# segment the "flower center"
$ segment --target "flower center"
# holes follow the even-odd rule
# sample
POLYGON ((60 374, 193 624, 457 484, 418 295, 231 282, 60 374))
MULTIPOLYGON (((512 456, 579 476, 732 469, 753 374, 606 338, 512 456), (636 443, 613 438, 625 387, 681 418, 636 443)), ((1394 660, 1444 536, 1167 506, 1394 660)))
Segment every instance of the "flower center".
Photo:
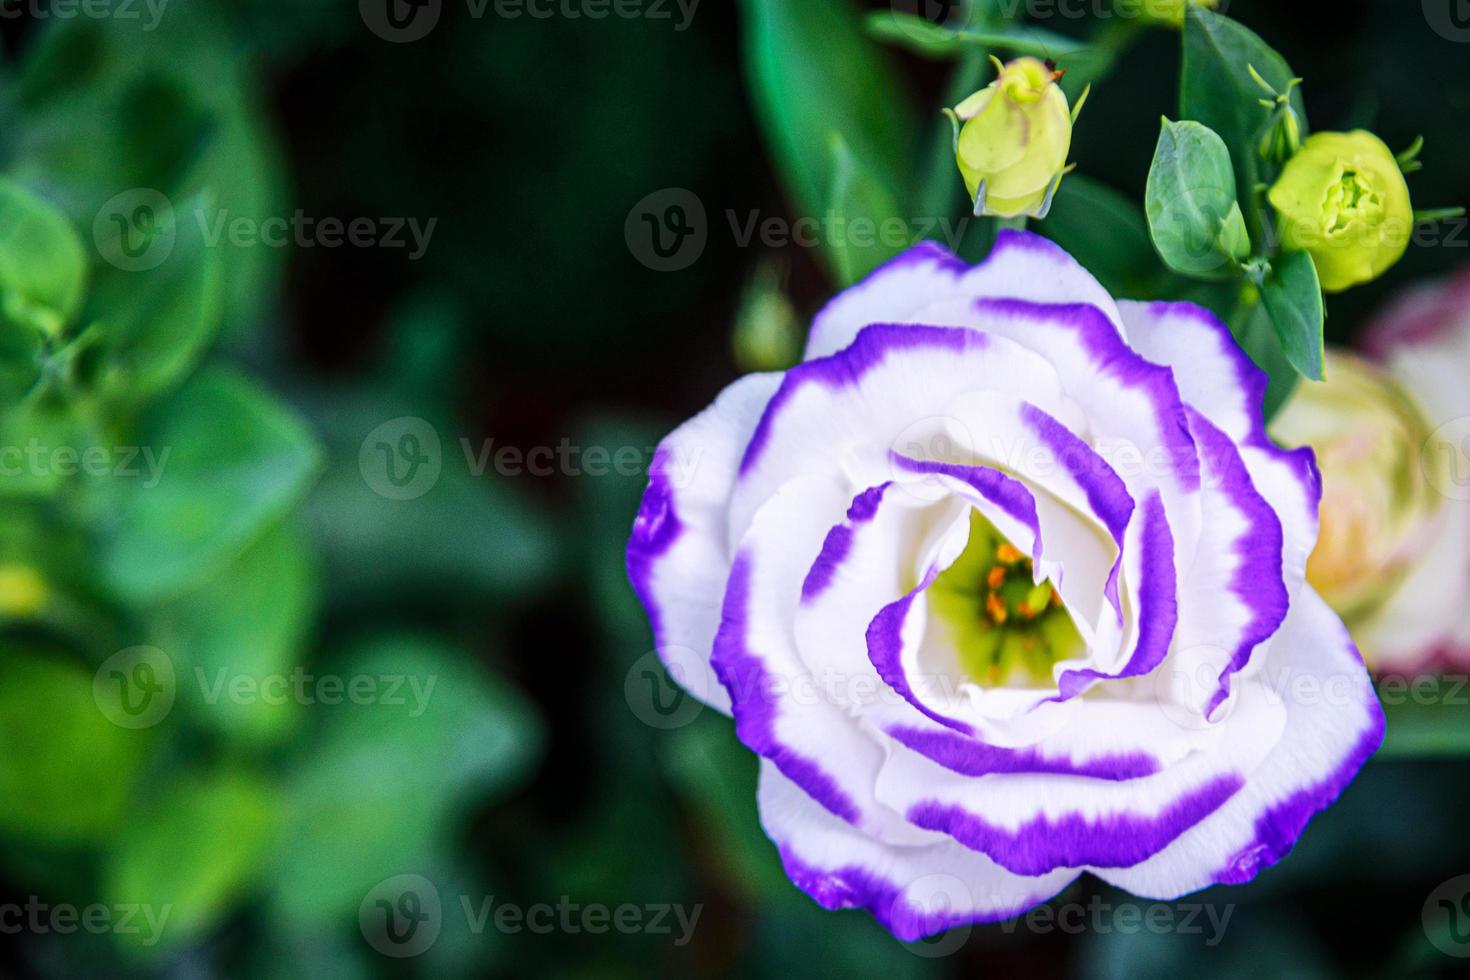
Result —
POLYGON ((1034 583, 1032 562, 977 511, 972 511, 969 542, 956 562, 938 576, 929 591, 931 608, 949 631, 962 669, 970 680, 987 687, 1049 684, 1055 663, 1081 655, 1083 643, 1051 582, 1034 583))
POLYGON ((1382 212, 1382 201, 1370 183, 1356 171, 1345 168, 1337 181, 1329 186, 1326 203, 1326 213, 1328 220, 1329 233, 1340 233, 1355 221, 1374 218, 1382 212))

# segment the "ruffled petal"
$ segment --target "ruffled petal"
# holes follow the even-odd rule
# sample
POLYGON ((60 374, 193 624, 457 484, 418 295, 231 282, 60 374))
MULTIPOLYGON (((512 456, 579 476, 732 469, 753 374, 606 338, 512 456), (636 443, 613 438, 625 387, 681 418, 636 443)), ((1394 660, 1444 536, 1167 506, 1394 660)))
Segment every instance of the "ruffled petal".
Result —
POLYGON ((1017 916, 1058 893, 1077 876, 1066 870, 1035 877, 1013 875, 980 854, 940 837, 925 845, 894 847, 864 835, 818 806, 769 762, 762 762, 758 803, 763 827, 778 849, 788 876, 801 889, 826 909, 865 908, 898 939, 914 940, 963 925, 997 921, 1017 916))
POLYGON ((1286 715, 1284 730, 1265 760, 1247 773, 1245 786, 1206 820, 1152 858, 1131 868, 1093 868, 1102 878, 1141 896, 1168 900, 1215 883, 1241 884, 1286 855, 1312 816, 1332 803, 1381 743, 1384 731, 1383 713, 1361 659, 1341 621, 1309 587, 1296 597, 1285 623, 1270 645, 1268 666, 1242 690, 1227 723, 1233 740, 1246 725, 1246 706, 1267 701, 1281 706, 1286 715))
POLYGON ((919 244, 873 272, 862 282, 838 295, 814 319, 806 351, 806 360, 827 356, 848 346, 865 326, 877 323, 932 323, 916 315, 925 305, 949 298, 1007 298, 1042 303, 1082 303, 1101 309, 1115 324, 1122 323, 1115 302, 1097 280, 1057 245, 1032 233, 1003 229, 985 261, 972 268, 932 241, 919 244))
POLYGON ((650 477, 626 552, 628 576, 649 617, 658 654, 681 686, 697 699, 728 715, 729 699, 708 665, 731 561, 726 534, 729 499, 739 461, 767 403, 781 381, 780 374, 746 376, 725 389, 713 405, 662 440, 650 469, 650 477))

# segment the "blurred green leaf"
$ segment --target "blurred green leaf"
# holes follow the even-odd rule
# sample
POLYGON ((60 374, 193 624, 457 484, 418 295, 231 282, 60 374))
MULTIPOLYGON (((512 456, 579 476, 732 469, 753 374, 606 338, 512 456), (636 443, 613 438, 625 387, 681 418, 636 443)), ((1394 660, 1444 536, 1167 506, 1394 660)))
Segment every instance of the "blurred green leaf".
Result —
POLYGON ((27 839, 59 844, 100 842, 120 824, 151 739, 148 732, 121 728, 108 720, 93 697, 93 676, 79 665, 11 647, 0 654, 0 744, 5 747, 0 769, 0 830, 27 839))
POLYGON ((141 196, 124 195, 101 222, 111 237, 98 243, 104 253, 124 262, 134 250, 146 267, 138 270, 101 266, 86 309, 87 319, 99 323, 101 370, 100 385, 113 396, 138 405, 176 384, 194 367, 219 328, 221 314, 220 251, 206 239, 205 227, 196 217, 211 212, 211 197, 202 195, 157 213, 141 196), (140 207, 147 210, 151 238, 141 238, 136 227, 140 207))
MULTIPOLYGON (((126 191, 152 188, 179 204, 208 189, 218 214, 258 222, 289 214, 281 155, 253 79, 252 50, 232 36, 229 19, 215 3, 168 4, 154 20, 145 4, 132 4, 140 16, 48 18, 29 39, 16 81, 17 116, 5 135, 15 142, 12 166, 19 181, 44 190, 87 230, 105 202, 126 191)), ((260 244, 237 244, 226 239, 218 246, 223 310, 231 327, 254 318, 276 295, 275 280, 287 252, 260 244)))
POLYGON ((829 220, 829 233, 824 237, 838 286, 844 287, 856 283, 907 245, 907 241, 895 241, 891 236, 895 228, 906 234, 908 226, 898 214, 898 208, 891 193, 852 154, 840 133, 832 132, 829 139, 832 157, 831 186, 826 213, 829 220))
POLYGON ((466 818, 468 810, 510 790, 526 777, 541 753, 542 725, 531 704, 509 683, 476 667, 466 652, 421 636, 380 638, 312 673, 341 679, 344 691, 373 679, 372 703, 319 704, 312 709, 323 718, 318 735, 303 748, 289 779, 289 829, 273 868, 277 916, 295 925, 330 922, 356 910, 370 889, 387 877, 428 867, 466 818))
POLYGON ((1308 252, 1285 252, 1276 262, 1261 286, 1261 296, 1283 351, 1294 369, 1309 380, 1324 381, 1325 364, 1324 337, 1325 313, 1321 288, 1314 262, 1308 252))
POLYGON ((163 917, 161 933, 154 935, 145 917, 140 932, 119 935, 123 941, 140 946, 176 947, 192 940, 216 924, 258 881, 280 818, 279 793, 258 775, 222 768, 208 773, 174 774, 165 793, 132 817, 107 854, 103 872, 103 896, 117 906, 139 905, 163 917))
POLYGON ((835 177, 836 162, 830 151, 829 133, 838 132, 846 143, 852 158, 860 160, 873 181, 893 198, 903 198, 915 143, 914 115, 901 99, 902 86, 883 52, 865 38, 860 19, 849 0, 744 0, 744 53, 754 100, 770 151, 797 215, 815 217, 824 214, 835 177))
POLYGON ((135 605, 173 598, 231 562, 296 503, 319 473, 320 453, 316 442, 298 418, 257 385, 236 374, 217 369, 202 372, 176 393, 155 406, 142 427, 140 445, 153 453, 136 461, 142 471, 135 477, 102 477, 111 521, 101 555, 101 571, 109 588, 135 605))
POLYGON ((1084 175, 1072 174, 1060 184, 1051 213, 1038 226, 1039 231, 1065 249, 1095 276, 1113 296, 1140 299, 1162 298, 1173 293, 1174 278, 1162 264, 1152 243, 1142 207, 1124 194, 1084 175))
POLYGON ((1418 703, 1412 699, 1385 698, 1384 708, 1387 724, 1385 740, 1376 757, 1384 759, 1441 758, 1470 758, 1470 713, 1463 706, 1450 703, 1448 697, 1435 703, 1418 703))
MULTIPOLYGON (((1285 92, 1294 75, 1284 59, 1249 29, 1232 20, 1190 3, 1185 16, 1179 112, 1182 118, 1200 122, 1220 136, 1228 148, 1236 172, 1238 196, 1251 238, 1259 240, 1262 232, 1256 188, 1265 178, 1258 144, 1271 116, 1260 101, 1266 94, 1249 73, 1252 68, 1278 92, 1285 92)), ((1291 104, 1300 120, 1303 139, 1307 134, 1307 116, 1300 86, 1291 91, 1291 104)))
POLYGON ((807 900, 792 887, 782 868, 776 848, 761 828, 756 803, 758 759, 736 739, 730 720, 712 711, 703 711, 691 724, 665 735, 663 762, 667 778, 692 812, 693 824, 702 839, 702 844, 712 852, 725 884, 745 899, 746 904, 759 906, 771 901, 807 900))
POLYGON ((415 402, 387 396, 377 384, 310 400, 306 407, 330 448, 330 465, 306 506, 310 524, 326 561, 326 583, 337 601, 369 601, 418 589, 442 598, 504 602, 538 588, 555 569, 554 528, 495 470, 489 457, 481 458, 499 447, 488 442, 455 438, 451 426, 426 422, 440 440, 439 474, 425 494, 411 499, 390 499, 369 483, 360 462, 364 444, 380 426, 393 420, 437 414, 415 402))
POLYGON ((181 686, 180 701, 201 725, 248 742, 279 739, 292 729, 300 714, 300 705, 273 697, 252 697, 244 700, 215 695, 242 677, 257 687, 272 677, 289 675, 300 662, 317 603, 316 568, 300 521, 292 515, 267 532, 217 575, 160 611, 164 630, 159 644, 174 652, 195 681, 181 686))
POLYGON ((0 313, 4 319, 54 337, 78 310, 85 289, 89 261, 75 230, 62 212, 10 180, 0 177, 0 313))
POLYGON ((865 18, 866 31, 875 39, 899 46, 926 57, 935 58, 955 57, 973 46, 1001 49, 1019 55, 1028 55, 1043 59, 1057 60, 1084 50, 1085 44, 1067 36, 1028 25, 1015 24, 988 31, 959 30, 936 24, 920 16, 896 10, 870 11, 865 18))
POLYGON ((1146 206, 1151 237, 1163 260, 1174 271, 1199 278, 1226 279, 1239 275, 1241 261, 1251 253, 1237 197, 1229 150, 1217 134, 1195 121, 1172 122, 1164 119, 1147 183, 1146 206))

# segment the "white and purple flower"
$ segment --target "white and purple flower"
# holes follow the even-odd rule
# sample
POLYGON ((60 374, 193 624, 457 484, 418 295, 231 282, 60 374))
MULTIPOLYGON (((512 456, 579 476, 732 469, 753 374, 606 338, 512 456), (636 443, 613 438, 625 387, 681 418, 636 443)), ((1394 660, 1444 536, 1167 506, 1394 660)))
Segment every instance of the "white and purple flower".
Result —
POLYGON ((913 939, 960 924, 1010 918, 1053 896, 1085 870, 1142 896, 1169 899, 1214 883, 1241 883, 1283 857, 1313 814, 1332 802, 1383 738, 1383 716, 1361 660, 1341 623, 1303 580, 1317 531, 1318 477, 1309 451, 1282 452, 1266 437, 1259 409, 1266 382, 1212 315, 1187 304, 1119 303, 1057 246, 1031 234, 1005 231, 987 262, 972 268, 930 243, 908 251, 834 299, 814 321, 804 364, 739 380, 662 443, 627 552, 629 575, 650 616, 660 654, 689 691, 734 718, 739 738, 762 758, 758 808, 792 880, 826 908, 865 907, 899 938, 913 939), (699 460, 675 480, 674 460, 699 460))

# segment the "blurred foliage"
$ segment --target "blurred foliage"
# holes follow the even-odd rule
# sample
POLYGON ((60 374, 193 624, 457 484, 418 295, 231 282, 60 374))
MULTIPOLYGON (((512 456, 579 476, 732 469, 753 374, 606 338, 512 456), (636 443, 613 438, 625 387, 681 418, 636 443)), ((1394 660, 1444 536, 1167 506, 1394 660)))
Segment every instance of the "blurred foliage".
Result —
MULTIPOLYGON (((1237 974, 1265 963, 1282 975, 1426 975, 1446 965, 1418 923, 1425 895, 1465 865, 1466 711, 1443 704, 1394 707, 1386 750, 1281 867, 1247 888, 1204 893, 1235 910, 1224 952, 1193 936, 977 928, 947 957, 894 942, 862 912, 825 913, 787 882, 754 809, 755 761, 712 710, 673 732, 646 726, 617 692, 652 641, 624 574, 622 552, 644 482, 639 471, 595 475, 585 457, 544 477, 499 466, 495 451, 561 444, 647 453, 738 369, 778 370, 799 355, 806 316, 907 242, 740 245, 733 228, 760 219, 923 223, 966 215, 943 106, 985 84, 987 53, 1058 57, 1072 98, 1087 80, 1098 86, 1076 130, 1075 173, 1038 229, 1077 255, 1118 295, 1198 300, 1233 320, 1244 344, 1277 380, 1293 377, 1268 313, 1238 286, 1188 281, 1160 259, 1143 201, 1161 114, 1208 124, 1232 152, 1238 202, 1254 235, 1259 217, 1228 49, 1203 46, 1196 14, 1182 35, 1115 21, 1005 19, 1005 4, 975 2, 973 24, 922 25, 857 0, 759 0, 702 5, 686 31, 653 19, 474 19, 465 5, 443 4, 443 24, 422 42, 395 45, 371 34, 351 0, 174 0, 155 24, 118 15, 0 18, 0 714, 0 903, 168 909, 159 929, 26 933, 0 963, 6 975, 519 976, 778 975, 815 970, 848 976, 1237 974), (554 905, 563 895, 580 904, 676 903, 702 911, 691 943, 655 934, 508 934, 474 920, 483 902, 554 905), (280 248, 214 237, 219 221, 291 217, 439 218, 421 260, 387 249, 280 248), (689 187, 709 211, 709 241, 698 263, 674 275, 643 267, 623 236, 632 202, 662 187, 689 187), (426 878, 443 906, 436 940, 412 961, 379 954, 377 889, 405 874, 426 878), (410 497, 377 481, 369 465, 378 431, 410 419, 436 437, 432 485, 410 497)), ((1305 73, 1318 125, 1379 124, 1392 146, 1426 134, 1424 195, 1463 202, 1470 64, 1401 3, 1355 0, 1323 19, 1303 6, 1239 0, 1228 12, 1285 55, 1254 65, 1274 83, 1305 73)), ((1465 260, 1449 246, 1413 251, 1393 277, 1333 300, 1328 339, 1344 340, 1387 289, 1465 260)), ((984 255, 994 223, 970 221, 952 243, 969 259, 984 255)), ((1089 882, 1058 901, 1120 898, 1089 882)))

